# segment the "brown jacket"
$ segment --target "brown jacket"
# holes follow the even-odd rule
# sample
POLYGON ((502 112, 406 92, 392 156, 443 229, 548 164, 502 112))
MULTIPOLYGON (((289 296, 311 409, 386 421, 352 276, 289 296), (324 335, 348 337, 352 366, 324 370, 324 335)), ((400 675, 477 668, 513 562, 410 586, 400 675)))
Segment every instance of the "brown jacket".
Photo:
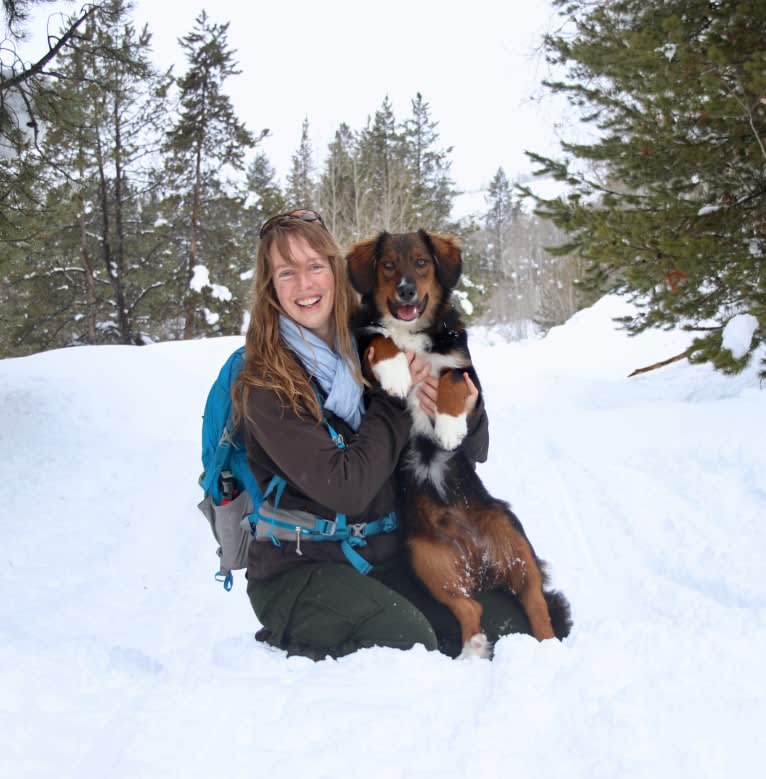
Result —
MULTIPOLYGON (((358 431, 354 432, 342 419, 327 411, 327 420, 346 442, 345 449, 336 448, 324 424, 318 423, 308 414, 296 415, 272 390, 255 388, 251 391, 248 411, 251 420, 244 423, 240 432, 247 448, 250 466, 261 488, 265 489, 272 477, 277 474, 287 482, 280 504, 281 508, 302 510, 332 520, 338 512, 345 514, 349 523, 367 522, 382 517, 396 509, 397 494, 394 472, 400 454, 407 442, 411 426, 410 416, 403 402, 388 396, 380 390, 370 390, 366 396, 366 410, 358 431)), ((326 560, 347 561, 338 542, 301 542, 302 555, 296 555, 296 543, 282 541, 280 546, 261 541, 249 544, 247 578, 267 579, 294 565, 309 561, 326 560)), ((488 445, 488 428, 486 415, 481 403, 469 421, 469 433, 462 445, 463 450, 473 462, 486 460, 488 445)), ((366 545, 356 550, 373 565, 391 558, 398 552, 401 537, 398 532, 371 536, 366 545)))

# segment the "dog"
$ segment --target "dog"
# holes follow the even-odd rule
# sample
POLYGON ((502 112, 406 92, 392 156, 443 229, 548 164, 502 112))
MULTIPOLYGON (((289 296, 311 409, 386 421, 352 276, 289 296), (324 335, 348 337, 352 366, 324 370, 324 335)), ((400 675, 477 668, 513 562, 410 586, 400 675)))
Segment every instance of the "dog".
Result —
POLYGON ((465 404, 469 389, 462 374, 467 373, 476 387, 481 388, 469 354, 466 329, 449 298, 463 271, 459 239, 451 236, 421 231, 395 234, 385 233, 353 245, 346 256, 349 279, 361 298, 360 310, 353 323, 366 376, 390 395, 406 399, 413 421, 411 437, 399 462, 400 511, 413 570, 435 599, 450 608, 460 624, 463 647, 460 657, 491 657, 492 648, 481 626, 482 606, 471 596, 486 589, 505 588, 516 594, 526 613, 533 635, 539 640, 568 636, 572 623, 568 601, 561 592, 547 589, 546 564, 537 557, 518 518, 506 503, 491 496, 459 446, 467 431, 465 404), (434 421, 420 408, 417 387, 412 384, 406 350, 414 351, 429 364, 432 376, 438 377, 438 392, 434 421))

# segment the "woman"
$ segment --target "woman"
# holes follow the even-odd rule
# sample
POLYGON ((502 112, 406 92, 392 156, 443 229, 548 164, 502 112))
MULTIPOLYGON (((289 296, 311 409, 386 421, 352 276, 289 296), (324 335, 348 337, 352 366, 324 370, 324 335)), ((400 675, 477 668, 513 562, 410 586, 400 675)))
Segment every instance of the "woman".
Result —
MULTIPOLYGON (((374 388, 364 389, 355 343, 348 324, 356 303, 340 250, 317 212, 303 209, 269 218, 260 231, 244 367, 234 389, 234 402, 240 435, 247 448, 249 464, 263 490, 275 475, 285 481, 279 505, 283 511, 301 511, 332 521, 342 514, 355 526, 376 529, 375 533, 360 532, 353 547, 329 540, 323 543, 272 537, 251 542, 248 554, 248 596, 264 629, 256 636, 293 653, 317 658, 342 656, 359 648, 379 645, 405 649, 419 643, 457 657, 462 648, 458 623, 446 607, 436 602, 410 573, 402 551, 401 533, 394 526, 381 524, 396 508, 395 466, 408 439, 411 422, 404 403, 374 388), (343 437, 340 447, 329 437, 325 421, 343 437)), ((491 640, 509 632, 529 630, 525 614, 511 594, 495 592, 478 596, 484 608, 483 623, 491 640)), ((485 460, 488 444, 487 419, 476 389, 469 381, 469 431, 461 447, 472 461, 485 460)), ((413 382, 424 382, 419 401, 428 414, 434 411, 435 381, 426 379, 428 368, 409 355, 413 382)))

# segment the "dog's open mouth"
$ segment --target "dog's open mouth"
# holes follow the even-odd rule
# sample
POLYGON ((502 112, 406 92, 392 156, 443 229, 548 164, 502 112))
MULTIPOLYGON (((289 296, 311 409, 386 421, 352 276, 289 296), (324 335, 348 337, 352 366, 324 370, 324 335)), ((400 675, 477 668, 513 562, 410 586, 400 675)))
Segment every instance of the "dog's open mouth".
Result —
POLYGON ((388 299, 388 305, 390 313, 397 319, 404 321, 414 321, 420 317, 428 304, 428 296, 427 293, 419 304, 397 304, 388 299))

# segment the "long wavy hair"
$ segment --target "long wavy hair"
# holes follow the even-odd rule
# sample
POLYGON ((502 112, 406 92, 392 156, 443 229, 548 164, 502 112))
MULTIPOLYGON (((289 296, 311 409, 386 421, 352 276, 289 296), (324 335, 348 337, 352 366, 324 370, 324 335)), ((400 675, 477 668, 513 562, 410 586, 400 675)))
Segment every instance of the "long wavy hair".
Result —
POLYGON ((345 261, 340 248, 329 232, 318 221, 306 222, 299 219, 285 219, 272 226, 260 240, 256 256, 254 276, 251 291, 250 319, 246 335, 246 353, 244 366, 232 391, 236 424, 249 418, 247 412, 251 388, 264 387, 275 391, 280 397, 284 407, 291 407, 296 414, 308 411, 320 423, 323 418, 323 412, 304 368, 297 357, 285 344, 280 335, 279 314, 284 312, 278 301, 273 281, 270 254, 274 247, 282 257, 291 258, 289 242, 290 237, 302 238, 319 254, 328 257, 334 278, 334 304, 332 317, 337 349, 340 356, 347 361, 355 378, 363 385, 356 345, 349 327, 350 317, 358 306, 358 299, 348 279, 345 261))

